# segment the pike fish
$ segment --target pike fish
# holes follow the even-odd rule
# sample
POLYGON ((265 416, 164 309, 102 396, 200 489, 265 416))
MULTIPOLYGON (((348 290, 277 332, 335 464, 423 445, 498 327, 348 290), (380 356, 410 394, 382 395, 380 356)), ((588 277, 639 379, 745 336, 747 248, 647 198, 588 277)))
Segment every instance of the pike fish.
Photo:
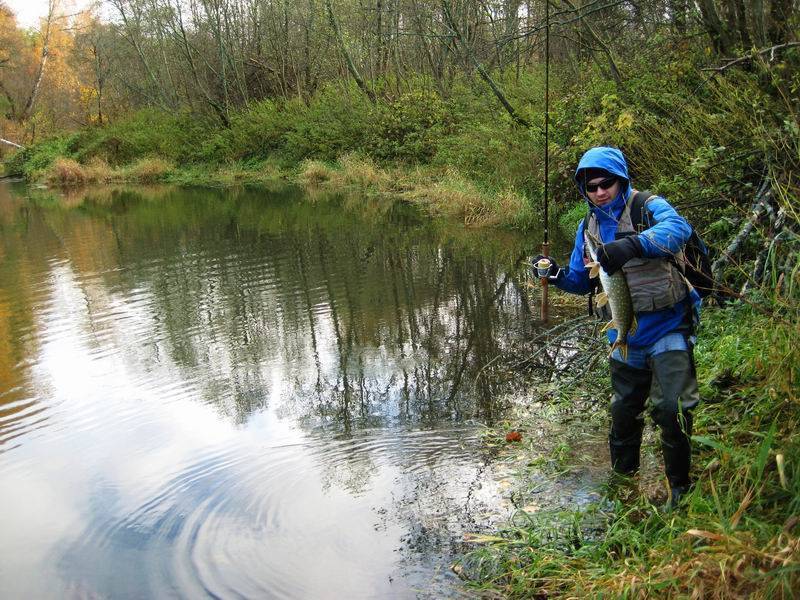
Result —
POLYGON ((602 268, 597 258, 597 251, 602 242, 587 230, 586 237, 591 262, 586 267, 591 278, 599 277, 603 292, 597 295, 597 306, 609 304, 612 316, 612 320, 603 328, 603 332, 613 328, 617 331, 617 337, 611 348, 611 353, 618 348, 623 359, 627 361, 627 342, 628 336, 633 335, 637 328, 637 324, 630 292, 624 273, 621 269, 612 275, 608 275, 602 268))

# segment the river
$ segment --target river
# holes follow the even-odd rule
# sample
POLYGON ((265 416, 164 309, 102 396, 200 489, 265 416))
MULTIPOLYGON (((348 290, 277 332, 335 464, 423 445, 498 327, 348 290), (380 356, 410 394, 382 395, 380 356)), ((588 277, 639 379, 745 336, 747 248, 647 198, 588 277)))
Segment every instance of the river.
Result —
MULTIPOLYGON (((527 295, 519 266, 541 240, 505 232, 475 230, 422 216, 408 204, 341 196, 308 197, 292 187, 219 190, 160 187, 86 189, 61 192, 0 183, 0 520, 0 596, 7 598, 363 598, 460 597, 469 593, 448 567, 465 548, 464 533, 488 531, 511 512, 505 470, 481 435, 502 419, 529 381, 492 368, 542 328, 527 295)), ((555 240, 563 255, 569 242, 555 240)))

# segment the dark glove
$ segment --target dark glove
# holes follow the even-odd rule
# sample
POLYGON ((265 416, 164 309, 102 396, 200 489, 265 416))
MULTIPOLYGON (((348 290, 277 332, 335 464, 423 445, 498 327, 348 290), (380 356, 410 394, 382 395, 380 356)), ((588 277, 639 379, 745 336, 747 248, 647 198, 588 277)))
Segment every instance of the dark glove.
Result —
POLYGON ((643 251, 638 235, 632 235, 615 241, 604 244, 598 249, 598 260, 604 271, 610 275, 621 269, 624 264, 634 257, 643 257, 643 251))
POLYGON ((550 262, 550 266, 547 272, 546 276, 548 280, 555 281, 558 277, 559 273, 561 269, 553 259, 552 257, 546 257, 540 254, 532 259, 531 262, 532 267, 534 276, 538 278, 540 277, 536 265, 540 259, 547 258, 550 262))

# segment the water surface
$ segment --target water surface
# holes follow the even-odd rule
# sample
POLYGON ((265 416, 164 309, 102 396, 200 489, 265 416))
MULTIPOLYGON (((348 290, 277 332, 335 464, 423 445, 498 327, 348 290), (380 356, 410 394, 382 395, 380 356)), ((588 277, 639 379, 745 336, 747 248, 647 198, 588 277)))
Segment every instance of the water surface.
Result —
POLYGON ((465 593, 448 566, 462 549, 462 534, 487 528, 508 514, 498 470, 479 424, 493 425, 513 402, 509 378, 493 371, 508 349, 534 336, 539 325, 529 305, 518 266, 540 241, 506 233, 466 230, 457 224, 431 222, 406 205, 347 198, 308 198, 291 189, 218 191, 165 188, 75 191, 65 194, 0 183, 0 532, 0 595, 6 598, 127 597, 256 597, 299 598, 453 596, 465 593))

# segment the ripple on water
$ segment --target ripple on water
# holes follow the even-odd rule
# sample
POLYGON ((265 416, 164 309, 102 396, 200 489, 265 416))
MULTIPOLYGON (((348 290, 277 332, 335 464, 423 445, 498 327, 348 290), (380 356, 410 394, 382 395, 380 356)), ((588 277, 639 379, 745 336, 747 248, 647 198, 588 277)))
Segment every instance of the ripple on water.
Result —
MULTIPOLYGON (((39 237, 19 238, 19 255, 28 258, 24 293, 5 288, 16 323, 18 393, 0 396, 0 476, 13 494, 3 509, 7 534, 34 552, 17 553, 12 542, 0 557, 15 559, 30 587, 57 589, 76 596, 207 597, 413 597, 462 531, 475 526, 497 495, 476 493, 490 488, 486 457, 473 428, 404 429, 399 422, 432 422, 447 410, 437 386, 449 376, 418 338, 430 336, 444 364, 463 346, 462 332, 474 331, 471 314, 480 293, 453 281, 473 281, 473 262, 456 256, 454 269, 449 262, 452 251, 432 246, 418 250, 427 233, 396 244, 397 223, 355 223, 350 231, 338 212, 298 231, 220 219, 220 202, 190 196, 172 206, 127 200, 87 211, 58 210, 58 218, 39 223, 39 237), (429 360, 427 413, 418 394, 400 408, 400 379, 408 377, 429 360), (356 366, 364 380, 361 408, 343 397, 341 368, 356 366), (428 289, 435 273, 437 289, 428 289)), ((267 197, 249 203, 252 215, 273 214, 267 197)), ((491 272, 486 287, 494 290, 498 276, 491 272)), ((290 206, 279 205, 280 215, 291 214, 290 206)), ((224 207, 235 212, 241 198, 224 207)))
POLYGON ((446 478, 457 473, 447 466, 474 453, 476 441, 471 427, 451 431, 373 430, 335 439, 321 435, 293 443, 271 446, 233 444, 205 450, 189 462, 175 466, 175 471, 142 490, 143 500, 123 513, 113 506, 69 553, 78 561, 102 547, 105 553, 123 553, 131 549, 159 555, 157 562, 168 565, 161 575, 179 587, 179 595, 210 594, 219 597, 341 597, 341 593, 356 598, 392 595, 411 596, 411 583, 401 578, 400 534, 418 529, 418 524, 452 516, 414 514, 414 506, 436 513, 442 505, 430 507, 430 498, 413 498, 418 494, 447 496, 460 493, 459 503, 468 496, 463 481, 440 481, 438 492, 418 482, 434 478, 439 470, 446 478), (409 522, 396 522, 392 514, 402 502, 409 522), (376 580, 375 573, 397 573, 396 581, 376 580))

